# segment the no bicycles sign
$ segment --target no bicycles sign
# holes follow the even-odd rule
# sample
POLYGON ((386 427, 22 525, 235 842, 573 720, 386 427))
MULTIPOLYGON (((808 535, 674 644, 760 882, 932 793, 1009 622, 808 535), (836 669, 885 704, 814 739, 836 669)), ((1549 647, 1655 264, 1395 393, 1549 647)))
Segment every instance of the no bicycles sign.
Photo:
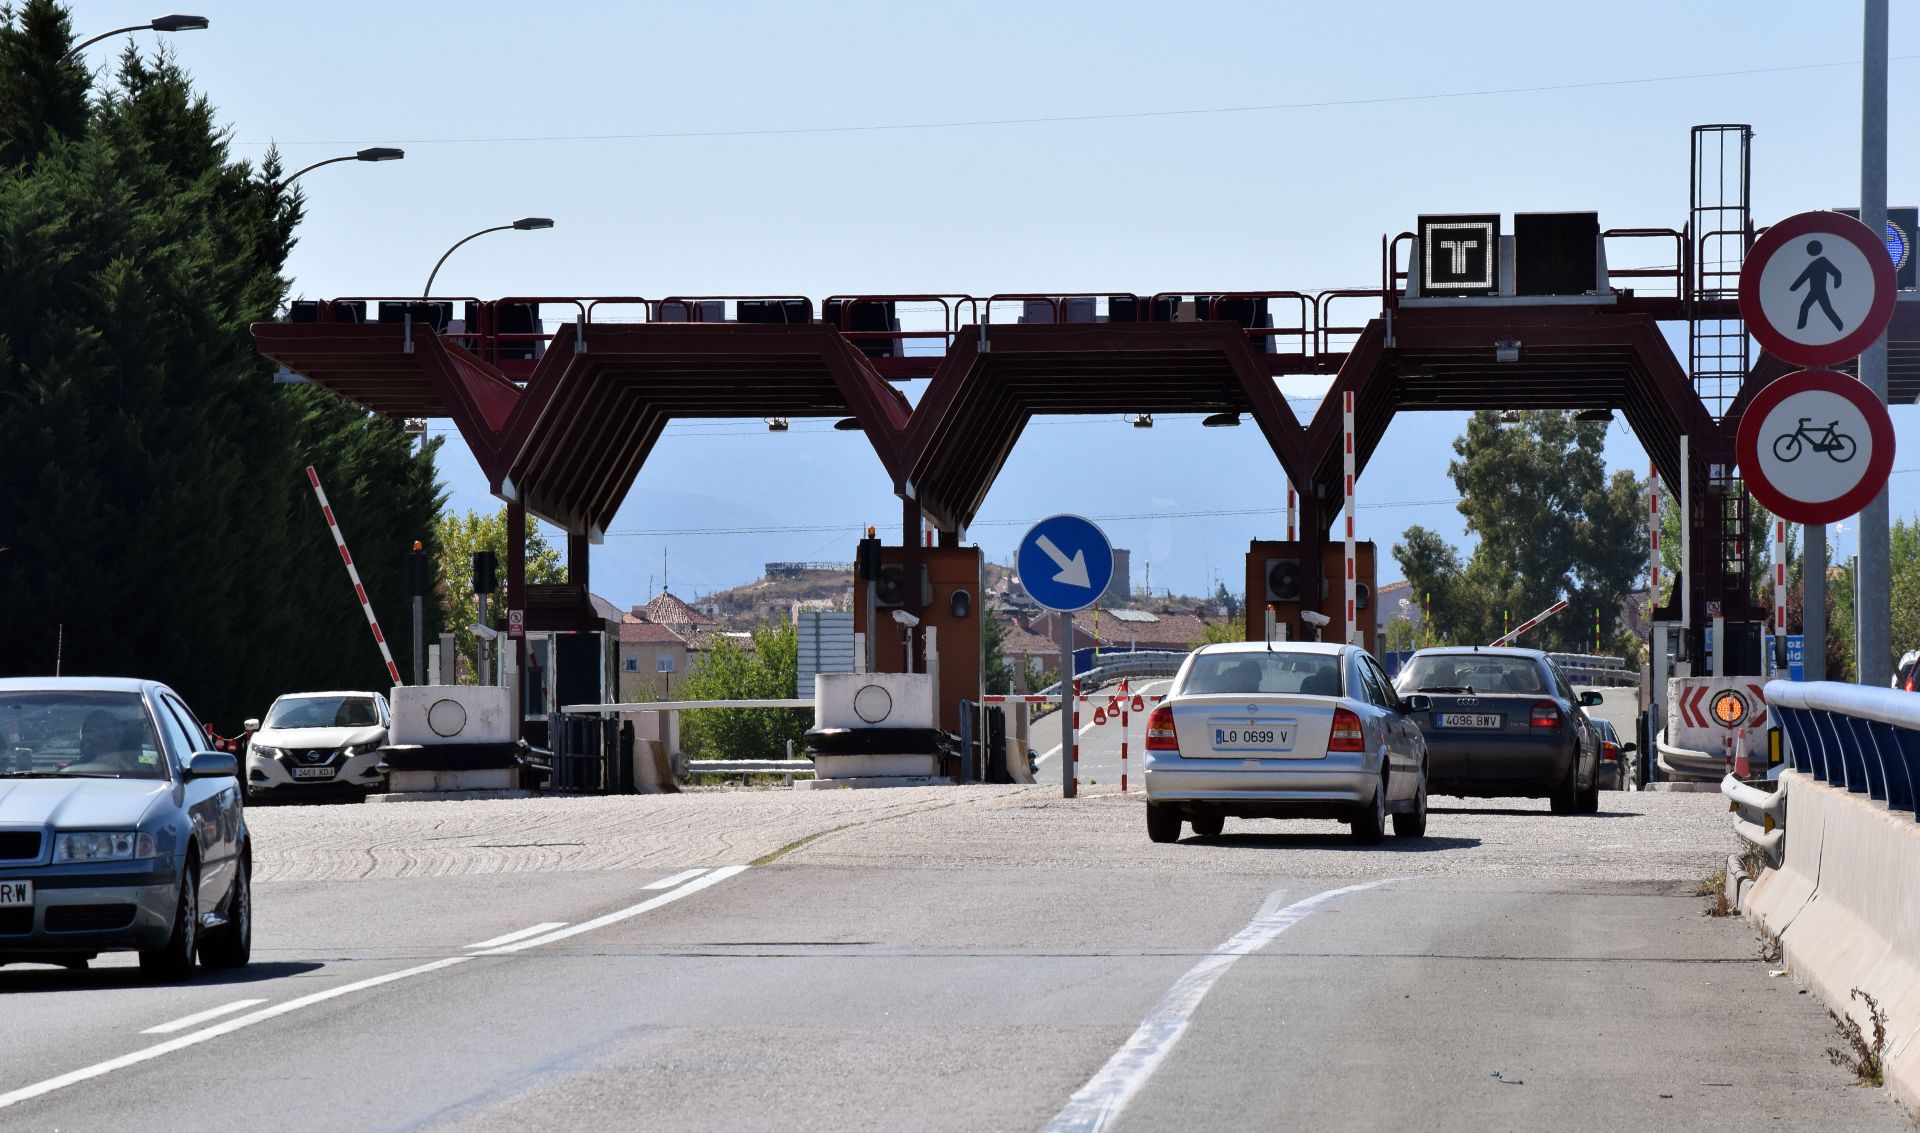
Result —
POLYGON ((1859 512, 1886 485, 1894 454, 1894 436, 1888 409, 1863 384, 1845 373, 1812 369, 1787 375, 1762 388, 1743 414, 1736 439, 1736 457, 1750 493, 1783 520, 1805 524, 1833 523, 1859 512))

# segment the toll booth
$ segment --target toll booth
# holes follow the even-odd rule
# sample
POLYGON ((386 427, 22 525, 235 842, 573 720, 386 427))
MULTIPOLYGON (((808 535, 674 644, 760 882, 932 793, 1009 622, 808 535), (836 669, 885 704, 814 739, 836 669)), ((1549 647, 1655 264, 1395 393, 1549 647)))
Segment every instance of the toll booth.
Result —
MULTIPOLYGON (((1302 617, 1303 611, 1314 610, 1329 619, 1317 636, 1324 641, 1344 641, 1345 631, 1345 554, 1343 542, 1327 542, 1320 545, 1319 594, 1308 594, 1303 565, 1314 552, 1314 544, 1297 541, 1252 540, 1246 560, 1246 641, 1266 640, 1269 607, 1273 611, 1276 638, 1291 640, 1314 640, 1316 628, 1302 617)), ((1356 620, 1366 651, 1379 655, 1373 597, 1376 574, 1376 550, 1371 540, 1355 543, 1356 620)))
POLYGON ((931 672, 925 648, 928 628, 934 629, 940 726, 951 733, 960 731, 960 701, 977 701, 983 688, 984 640, 982 625, 983 556, 977 547, 915 547, 920 569, 916 587, 907 579, 907 549, 895 546, 877 547, 876 578, 862 582, 860 558, 856 560, 854 631, 867 646, 871 672, 931 672), (897 611, 919 619, 919 625, 907 626, 893 616, 897 611), (876 629, 869 630, 869 609, 876 629))
POLYGON ((549 714, 566 705, 611 703, 617 700, 619 621, 603 617, 590 601, 584 587, 572 584, 529 584, 527 590, 524 637, 526 662, 518 680, 523 737, 536 747, 547 747, 549 714))

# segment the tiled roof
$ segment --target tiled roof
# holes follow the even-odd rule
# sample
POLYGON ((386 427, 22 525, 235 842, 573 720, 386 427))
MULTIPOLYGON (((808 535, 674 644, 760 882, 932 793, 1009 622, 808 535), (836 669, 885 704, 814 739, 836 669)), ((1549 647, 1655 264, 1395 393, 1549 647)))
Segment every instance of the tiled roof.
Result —
POLYGON ((664 625, 712 626, 717 624, 714 619, 700 612, 669 592, 663 591, 637 611, 649 621, 664 625))
POLYGON ((629 616, 621 622, 619 641, 625 644, 686 645, 686 639, 668 627, 629 616))

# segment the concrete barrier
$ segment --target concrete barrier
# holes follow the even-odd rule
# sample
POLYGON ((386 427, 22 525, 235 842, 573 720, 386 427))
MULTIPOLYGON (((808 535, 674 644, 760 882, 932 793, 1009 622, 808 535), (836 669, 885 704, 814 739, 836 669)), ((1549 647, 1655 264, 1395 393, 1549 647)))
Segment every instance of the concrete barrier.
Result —
POLYGON ((1780 939, 1787 970, 1838 1012, 1850 1015, 1872 1034, 1865 1005, 1850 995, 1858 987, 1875 996, 1888 1018, 1887 1079, 1895 1095, 1911 1111, 1920 1113, 1920 823, 1868 798, 1791 770, 1781 777, 1791 821, 1782 868, 1765 871, 1746 896, 1744 912, 1765 934, 1780 939))

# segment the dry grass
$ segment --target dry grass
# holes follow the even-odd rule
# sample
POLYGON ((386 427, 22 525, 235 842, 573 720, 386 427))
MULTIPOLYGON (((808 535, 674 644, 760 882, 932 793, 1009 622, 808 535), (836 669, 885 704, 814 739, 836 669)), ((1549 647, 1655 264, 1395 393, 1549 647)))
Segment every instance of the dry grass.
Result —
POLYGON ((1861 1000, 1868 1006, 1873 1038, 1869 1041, 1859 1023, 1850 1016, 1842 1016, 1830 1009, 1830 1014, 1846 1047, 1829 1047, 1826 1052, 1832 1064, 1849 1070, 1854 1074, 1857 1084, 1879 1088, 1885 1084, 1884 1064, 1887 1016, 1873 996, 1857 987, 1851 993, 1852 998, 1861 1000))

